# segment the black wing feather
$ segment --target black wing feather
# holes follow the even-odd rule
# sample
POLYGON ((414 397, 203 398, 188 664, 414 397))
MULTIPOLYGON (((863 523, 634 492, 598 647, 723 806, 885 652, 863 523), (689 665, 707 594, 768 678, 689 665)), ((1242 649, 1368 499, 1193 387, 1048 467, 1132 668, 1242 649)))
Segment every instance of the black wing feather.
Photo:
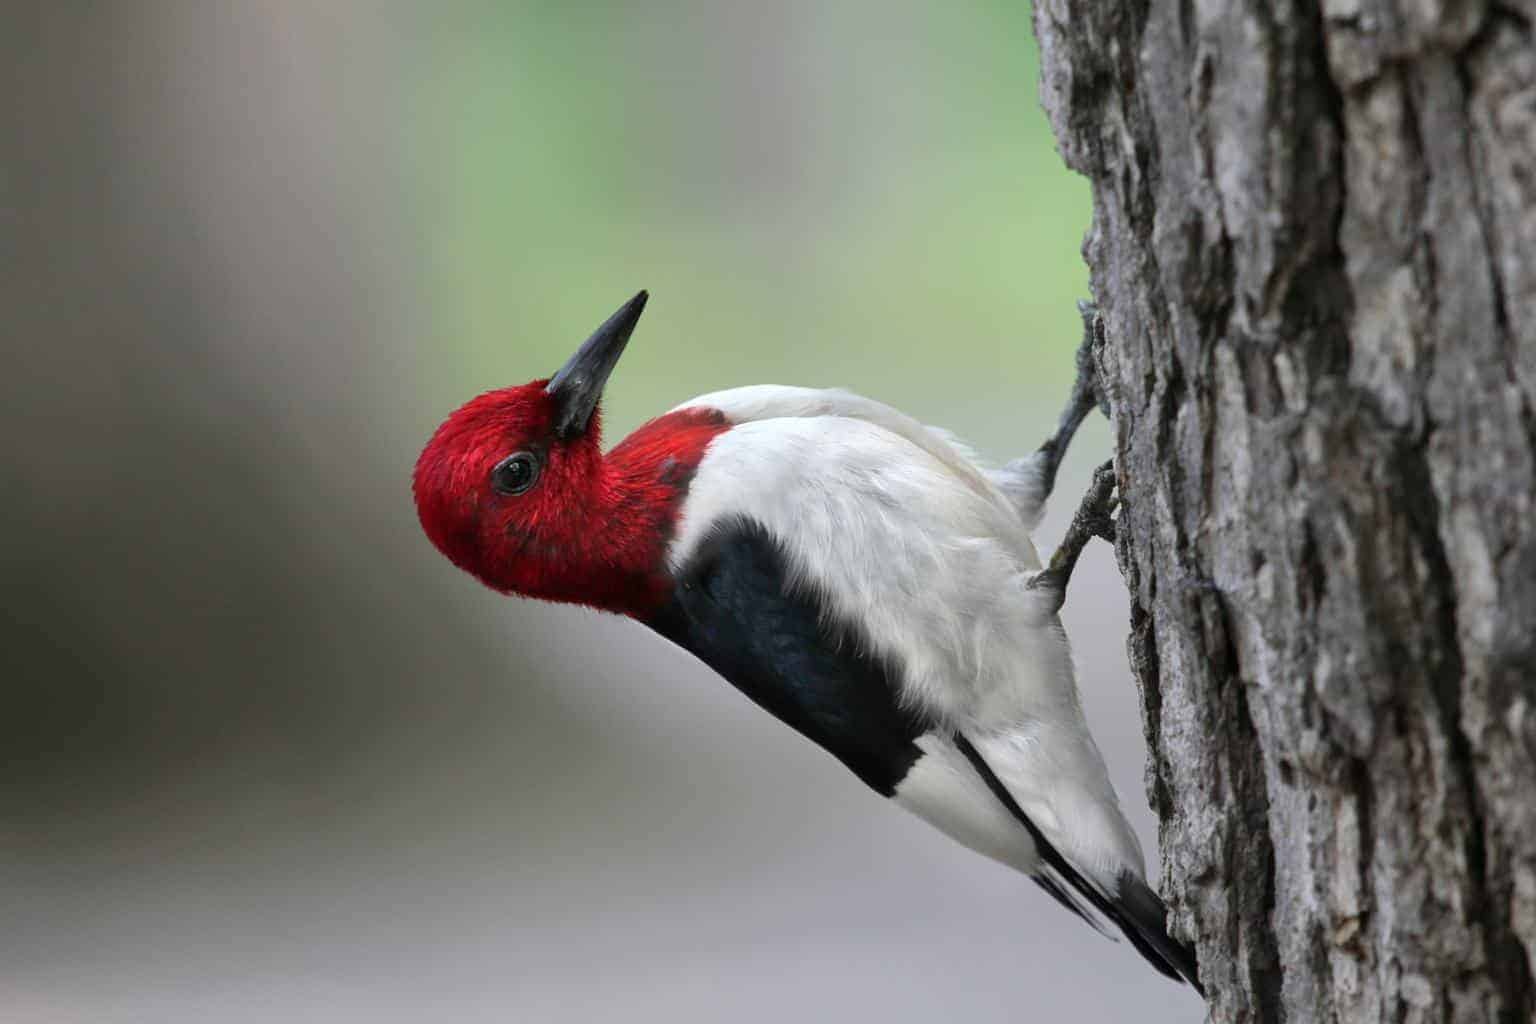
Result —
POLYGON ((700 547, 679 575, 671 604, 649 625, 701 659, 749 698, 835 756, 871 787, 888 797, 922 753, 914 742, 929 726, 899 703, 895 669, 870 652, 855 630, 830 616, 828 603, 808 585, 790 585, 787 559, 779 543, 761 525, 742 518, 723 523, 700 547))

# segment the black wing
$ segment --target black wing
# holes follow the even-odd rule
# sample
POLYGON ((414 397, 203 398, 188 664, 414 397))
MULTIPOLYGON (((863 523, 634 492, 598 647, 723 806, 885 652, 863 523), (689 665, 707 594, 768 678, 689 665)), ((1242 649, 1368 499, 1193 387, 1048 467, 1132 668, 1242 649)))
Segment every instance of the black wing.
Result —
POLYGON ((898 705, 894 670, 871 653, 852 628, 832 620, 825 602, 808 586, 790 586, 785 556, 778 542, 756 523, 738 519, 714 531, 679 575, 672 603, 649 625, 697 656, 749 698, 835 756, 872 788, 889 797, 921 752, 912 742, 927 729, 921 720, 898 705))

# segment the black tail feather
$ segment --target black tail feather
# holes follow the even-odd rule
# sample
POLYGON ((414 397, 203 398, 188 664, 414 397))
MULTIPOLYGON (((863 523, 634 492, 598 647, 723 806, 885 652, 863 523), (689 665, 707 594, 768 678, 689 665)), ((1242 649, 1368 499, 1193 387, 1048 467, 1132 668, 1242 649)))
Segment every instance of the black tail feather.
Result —
POLYGON ((1078 903, 1056 881, 1057 876, 1083 895, 1094 908, 1119 927, 1131 943, 1156 970, 1174 980, 1188 981, 1203 998, 1204 990, 1198 979, 1197 961, 1193 949, 1168 935, 1166 928, 1166 907, 1154 891, 1133 874, 1126 872, 1119 875, 1117 889, 1112 897, 1086 878, 1050 843, 965 735, 957 733, 954 738, 958 748, 977 771, 992 792, 1029 833, 1048 871, 1034 879, 1060 902, 1085 919, 1090 919, 1078 903))
POLYGON ((1068 890, 1062 887, 1060 880, 1047 873, 1031 876, 1039 886, 1061 905, 1085 922, 1096 931, 1114 941, 1113 937, 1106 932, 1098 918, 1082 905, 1081 901, 1068 890))
POLYGON ((1158 895, 1143 880, 1128 872, 1119 875, 1115 904, 1124 916, 1117 922, 1135 947, 1156 967, 1172 977, 1183 977, 1204 997, 1204 990, 1198 978, 1197 962, 1194 948, 1169 936, 1166 925, 1166 906, 1158 895))

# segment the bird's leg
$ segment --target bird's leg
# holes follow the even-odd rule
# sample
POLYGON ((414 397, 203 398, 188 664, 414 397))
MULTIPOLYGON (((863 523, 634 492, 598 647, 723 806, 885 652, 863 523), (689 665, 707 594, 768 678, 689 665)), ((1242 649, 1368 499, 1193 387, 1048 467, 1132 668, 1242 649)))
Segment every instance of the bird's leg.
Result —
POLYGON ((1114 543, 1116 524, 1111 515, 1116 503, 1114 495, 1116 480, 1112 462, 1106 462, 1095 470, 1092 481, 1048 567, 1029 580, 1028 587, 1033 590, 1040 590, 1046 595, 1050 615, 1058 611, 1064 601, 1066 587, 1084 548, 1091 537, 1098 536, 1114 543))
POLYGON ((1094 303, 1081 300, 1078 305, 1083 324, 1083 337, 1076 354, 1076 377, 1069 401, 1061 416, 1057 430, 1039 449, 1040 471, 1043 488, 1042 501, 1051 494, 1059 466, 1075 433, 1090 411, 1097 405, 1108 415, 1108 411, 1097 389, 1093 350, 1103 339, 1103 321, 1094 303))

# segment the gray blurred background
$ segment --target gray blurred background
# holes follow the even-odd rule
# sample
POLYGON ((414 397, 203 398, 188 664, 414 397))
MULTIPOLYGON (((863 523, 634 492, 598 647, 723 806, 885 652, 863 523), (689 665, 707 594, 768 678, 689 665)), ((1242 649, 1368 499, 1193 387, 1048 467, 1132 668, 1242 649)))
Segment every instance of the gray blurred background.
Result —
MULTIPOLYGON (((0 373, 0 668, 5 771, 0 776, 0 1020, 11 1021, 856 1021, 1197 1020, 1199 1001, 1065 915, 1033 886, 903 815, 676 650, 623 620, 502 599, 451 568, 418 533, 407 481, 418 448, 448 410, 475 392, 546 374, 621 300, 643 285, 654 300, 609 393, 610 438, 696 392, 750 382, 846 385, 953 428, 998 460, 1036 445, 1066 394, 1086 277, 1077 249, 1088 220, 1087 187, 1061 167, 1036 100, 1034 48, 1024 4, 674 2, 669 4, 182 2, 8 4, 0 28, 0 288, 5 336, 0 373)), ((1152 860, 1156 834, 1143 797, 1141 732, 1124 653, 1125 601, 1106 546, 1094 546, 1067 605, 1089 716, 1152 860)), ((1041 541, 1050 547, 1109 435, 1097 421, 1082 434, 1041 541)))

